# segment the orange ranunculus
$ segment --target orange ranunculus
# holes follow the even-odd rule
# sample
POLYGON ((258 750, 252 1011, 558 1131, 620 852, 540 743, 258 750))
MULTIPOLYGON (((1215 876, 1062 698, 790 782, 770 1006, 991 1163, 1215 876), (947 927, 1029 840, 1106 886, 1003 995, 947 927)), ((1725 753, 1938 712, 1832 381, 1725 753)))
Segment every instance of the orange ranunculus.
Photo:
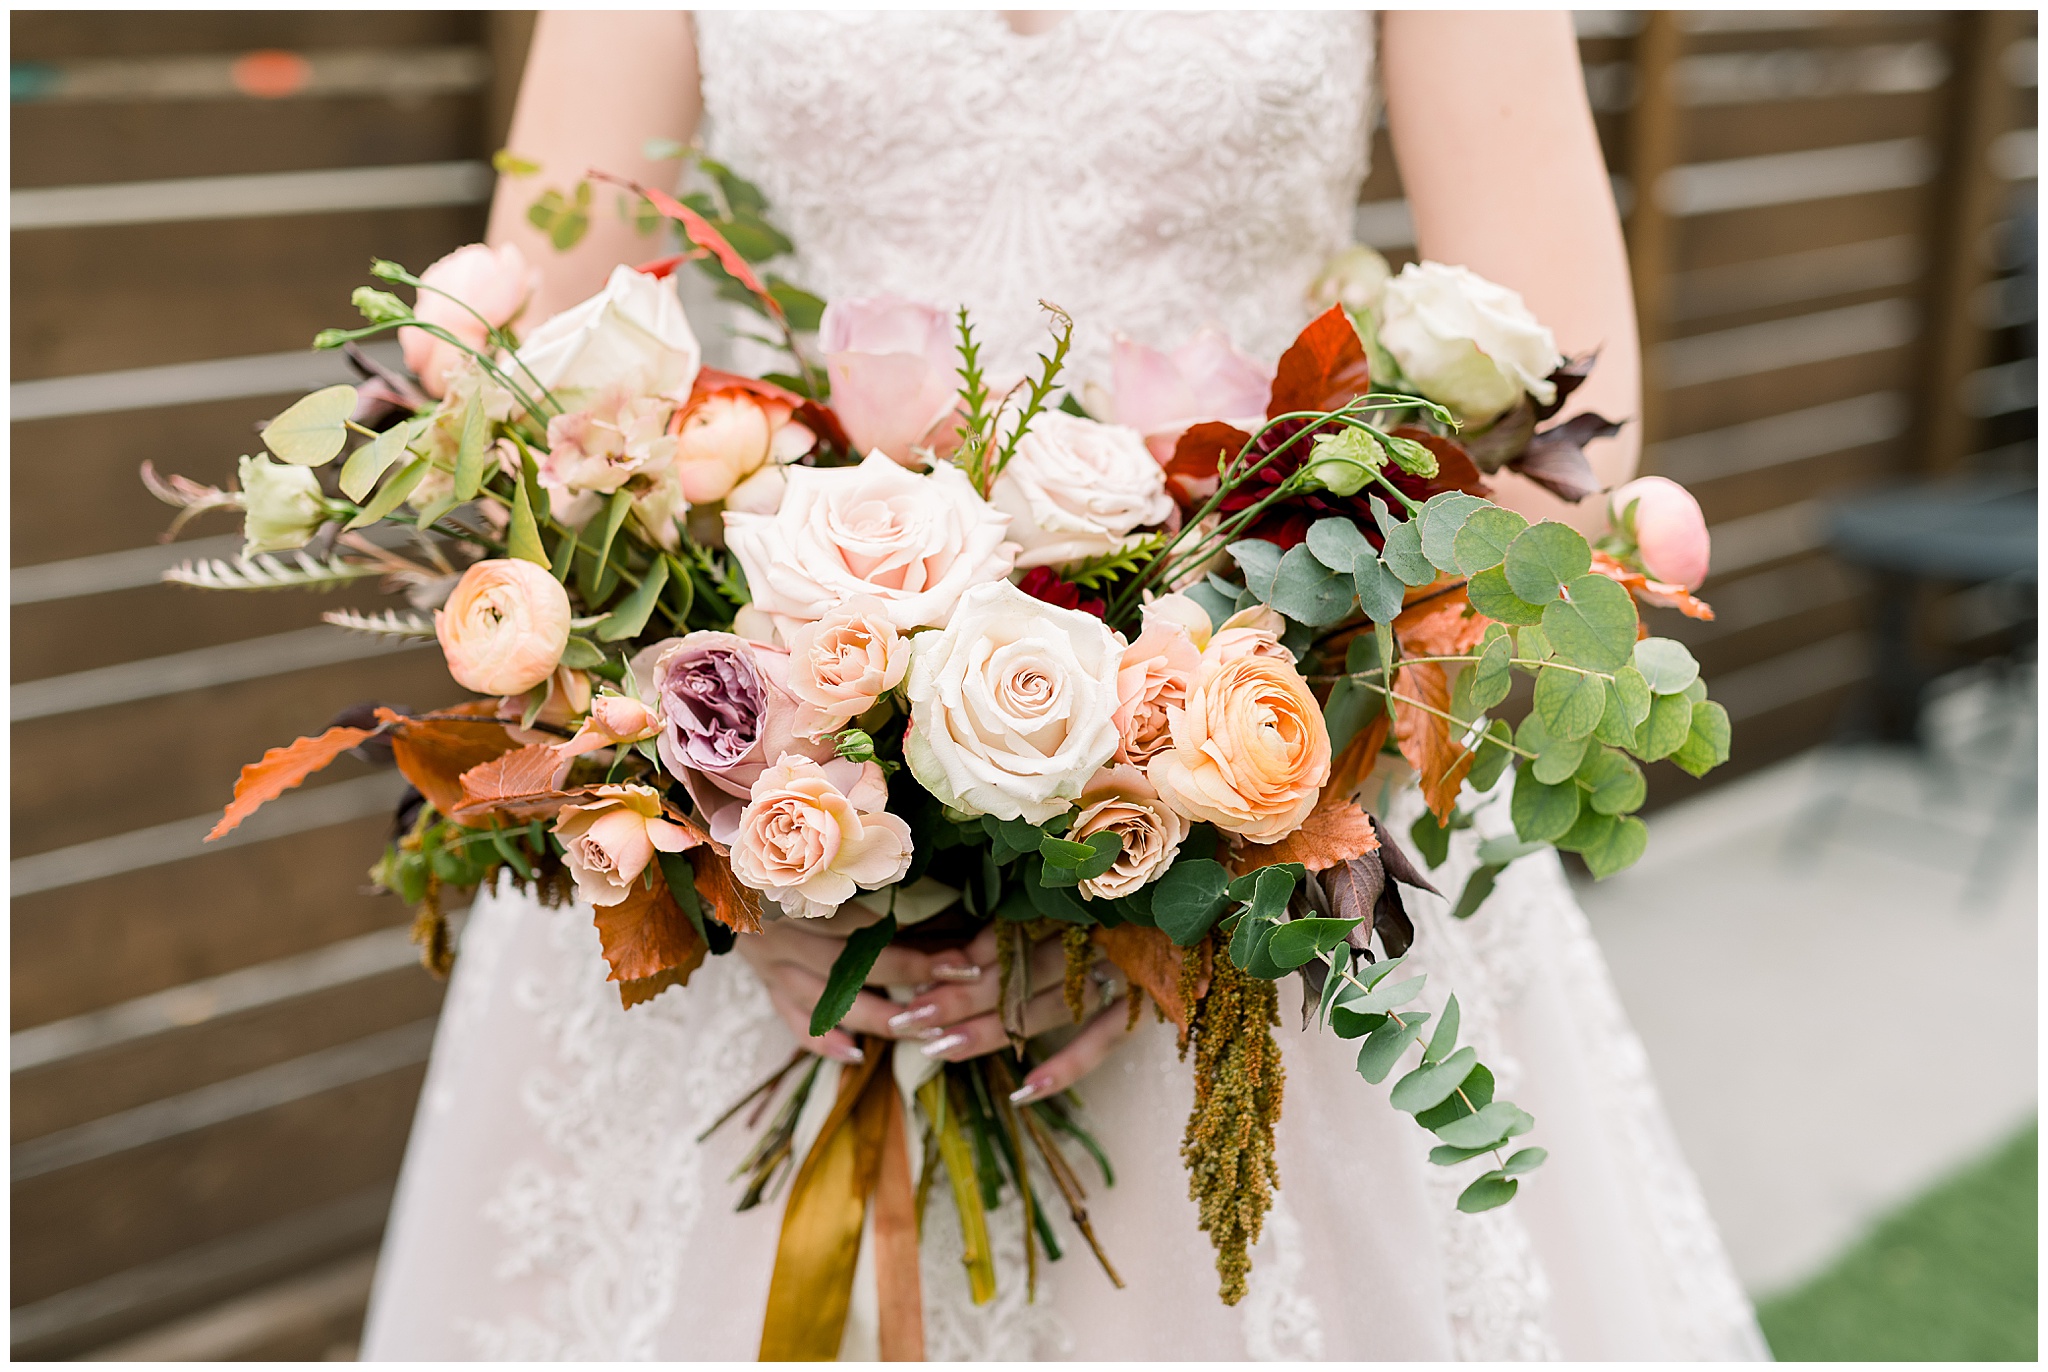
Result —
POLYGON ((519 559, 490 559, 473 564, 458 581, 445 606, 435 612, 435 627, 451 676, 465 688, 486 695, 515 695, 532 689, 552 676, 566 646, 570 630, 571 608, 567 593, 545 567, 519 559))

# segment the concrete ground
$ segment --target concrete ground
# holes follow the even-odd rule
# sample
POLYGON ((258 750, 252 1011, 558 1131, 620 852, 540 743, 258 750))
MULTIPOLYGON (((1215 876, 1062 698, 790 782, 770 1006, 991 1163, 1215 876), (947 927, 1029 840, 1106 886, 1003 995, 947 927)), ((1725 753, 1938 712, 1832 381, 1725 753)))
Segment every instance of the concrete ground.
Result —
POLYGON ((1958 676, 1930 709, 1926 753, 1881 748, 1818 749, 1651 816, 1649 852, 1633 870, 1579 890, 1630 1014, 1656 1068, 1666 1104, 1744 1282, 1755 1295, 1774 1294, 1822 1268, 1876 1217, 2001 1142, 2037 1109, 2037 837, 2035 807, 2034 681, 1958 676))

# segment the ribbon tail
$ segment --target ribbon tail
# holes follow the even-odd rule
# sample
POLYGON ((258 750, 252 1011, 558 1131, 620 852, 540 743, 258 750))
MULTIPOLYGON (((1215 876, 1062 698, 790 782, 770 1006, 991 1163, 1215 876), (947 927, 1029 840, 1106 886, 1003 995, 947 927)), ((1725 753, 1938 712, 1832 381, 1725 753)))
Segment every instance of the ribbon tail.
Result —
POLYGON ((873 1231, 879 1318, 879 1354, 882 1361, 924 1361, 925 1357, 916 1194, 911 1172, 908 1123, 901 1094, 896 1088, 892 1073, 879 1073, 876 1079, 883 1094, 884 1127, 879 1171, 874 1192, 873 1231))

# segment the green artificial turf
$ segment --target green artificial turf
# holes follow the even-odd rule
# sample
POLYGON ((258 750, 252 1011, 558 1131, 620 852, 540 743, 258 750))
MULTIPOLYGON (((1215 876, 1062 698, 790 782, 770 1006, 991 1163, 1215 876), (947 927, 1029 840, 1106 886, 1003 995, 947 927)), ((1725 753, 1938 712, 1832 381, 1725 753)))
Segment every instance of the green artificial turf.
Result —
POLYGON ((2036 1126, 2031 1126, 1995 1153, 1895 1212, 1826 1271, 1797 1289, 1762 1303, 1758 1316, 1773 1350, 1780 1360, 2013 1360, 2032 1361, 2037 1351, 2036 1126))

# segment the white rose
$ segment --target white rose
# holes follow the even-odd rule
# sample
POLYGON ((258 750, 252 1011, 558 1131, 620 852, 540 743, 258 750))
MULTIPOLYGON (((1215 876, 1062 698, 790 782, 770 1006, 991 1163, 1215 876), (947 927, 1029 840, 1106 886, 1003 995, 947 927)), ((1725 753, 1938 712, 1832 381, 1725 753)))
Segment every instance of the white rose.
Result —
POLYGON ((240 457, 238 469, 245 513, 243 557, 304 547, 329 515, 317 474, 307 467, 274 463, 262 454, 240 457))
POLYGON ((856 468, 787 468, 785 493, 774 515, 752 514, 728 508, 724 516, 727 545, 742 565, 755 608, 771 616, 785 642, 793 631, 855 595, 873 596, 881 602, 882 613, 899 631, 946 626, 963 594, 975 586, 1003 579, 1013 569, 1016 547, 1005 541, 1010 519, 981 500, 964 474, 943 463, 927 476, 908 471, 877 450, 856 468))
POLYGON ((509 377, 524 383, 528 372, 567 406, 610 387, 622 386, 635 395, 662 395, 679 404, 687 401, 701 364, 701 350, 671 283, 622 266, 615 268, 603 291, 538 325, 517 352, 517 364, 504 368, 509 377))
POLYGON ((1134 530, 1167 522, 1176 508, 1165 488, 1165 474, 1136 430, 1053 411, 1037 416, 994 486, 990 503, 1013 518, 1009 535, 1024 549, 1017 560, 1018 567, 1056 566, 1107 553, 1124 545, 1134 530))
POLYGON ((1120 741, 1114 719, 1122 642, 1100 619, 1035 600, 1004 580, 978 586, 962 597, 947 629, 915 636, 907 688, 913 715, 904 746, 905 760, 916 779, 945 804, 961 811, 1040 823, 1068 810, 1092 777, 1114 754, 1120 741))
POLYGON ((1378 340, 1420 393, 1474 422, 1488 421, 1515 405, 1524 391, 1543 405, 1554 399, 1555 387, 1547 378, 1562 362, 1552 333, 1535 319, 1518 293, 1483 278, 1461 266, 1424 262, 1409 264, 1384 287, 1377 323, 1378 340))

